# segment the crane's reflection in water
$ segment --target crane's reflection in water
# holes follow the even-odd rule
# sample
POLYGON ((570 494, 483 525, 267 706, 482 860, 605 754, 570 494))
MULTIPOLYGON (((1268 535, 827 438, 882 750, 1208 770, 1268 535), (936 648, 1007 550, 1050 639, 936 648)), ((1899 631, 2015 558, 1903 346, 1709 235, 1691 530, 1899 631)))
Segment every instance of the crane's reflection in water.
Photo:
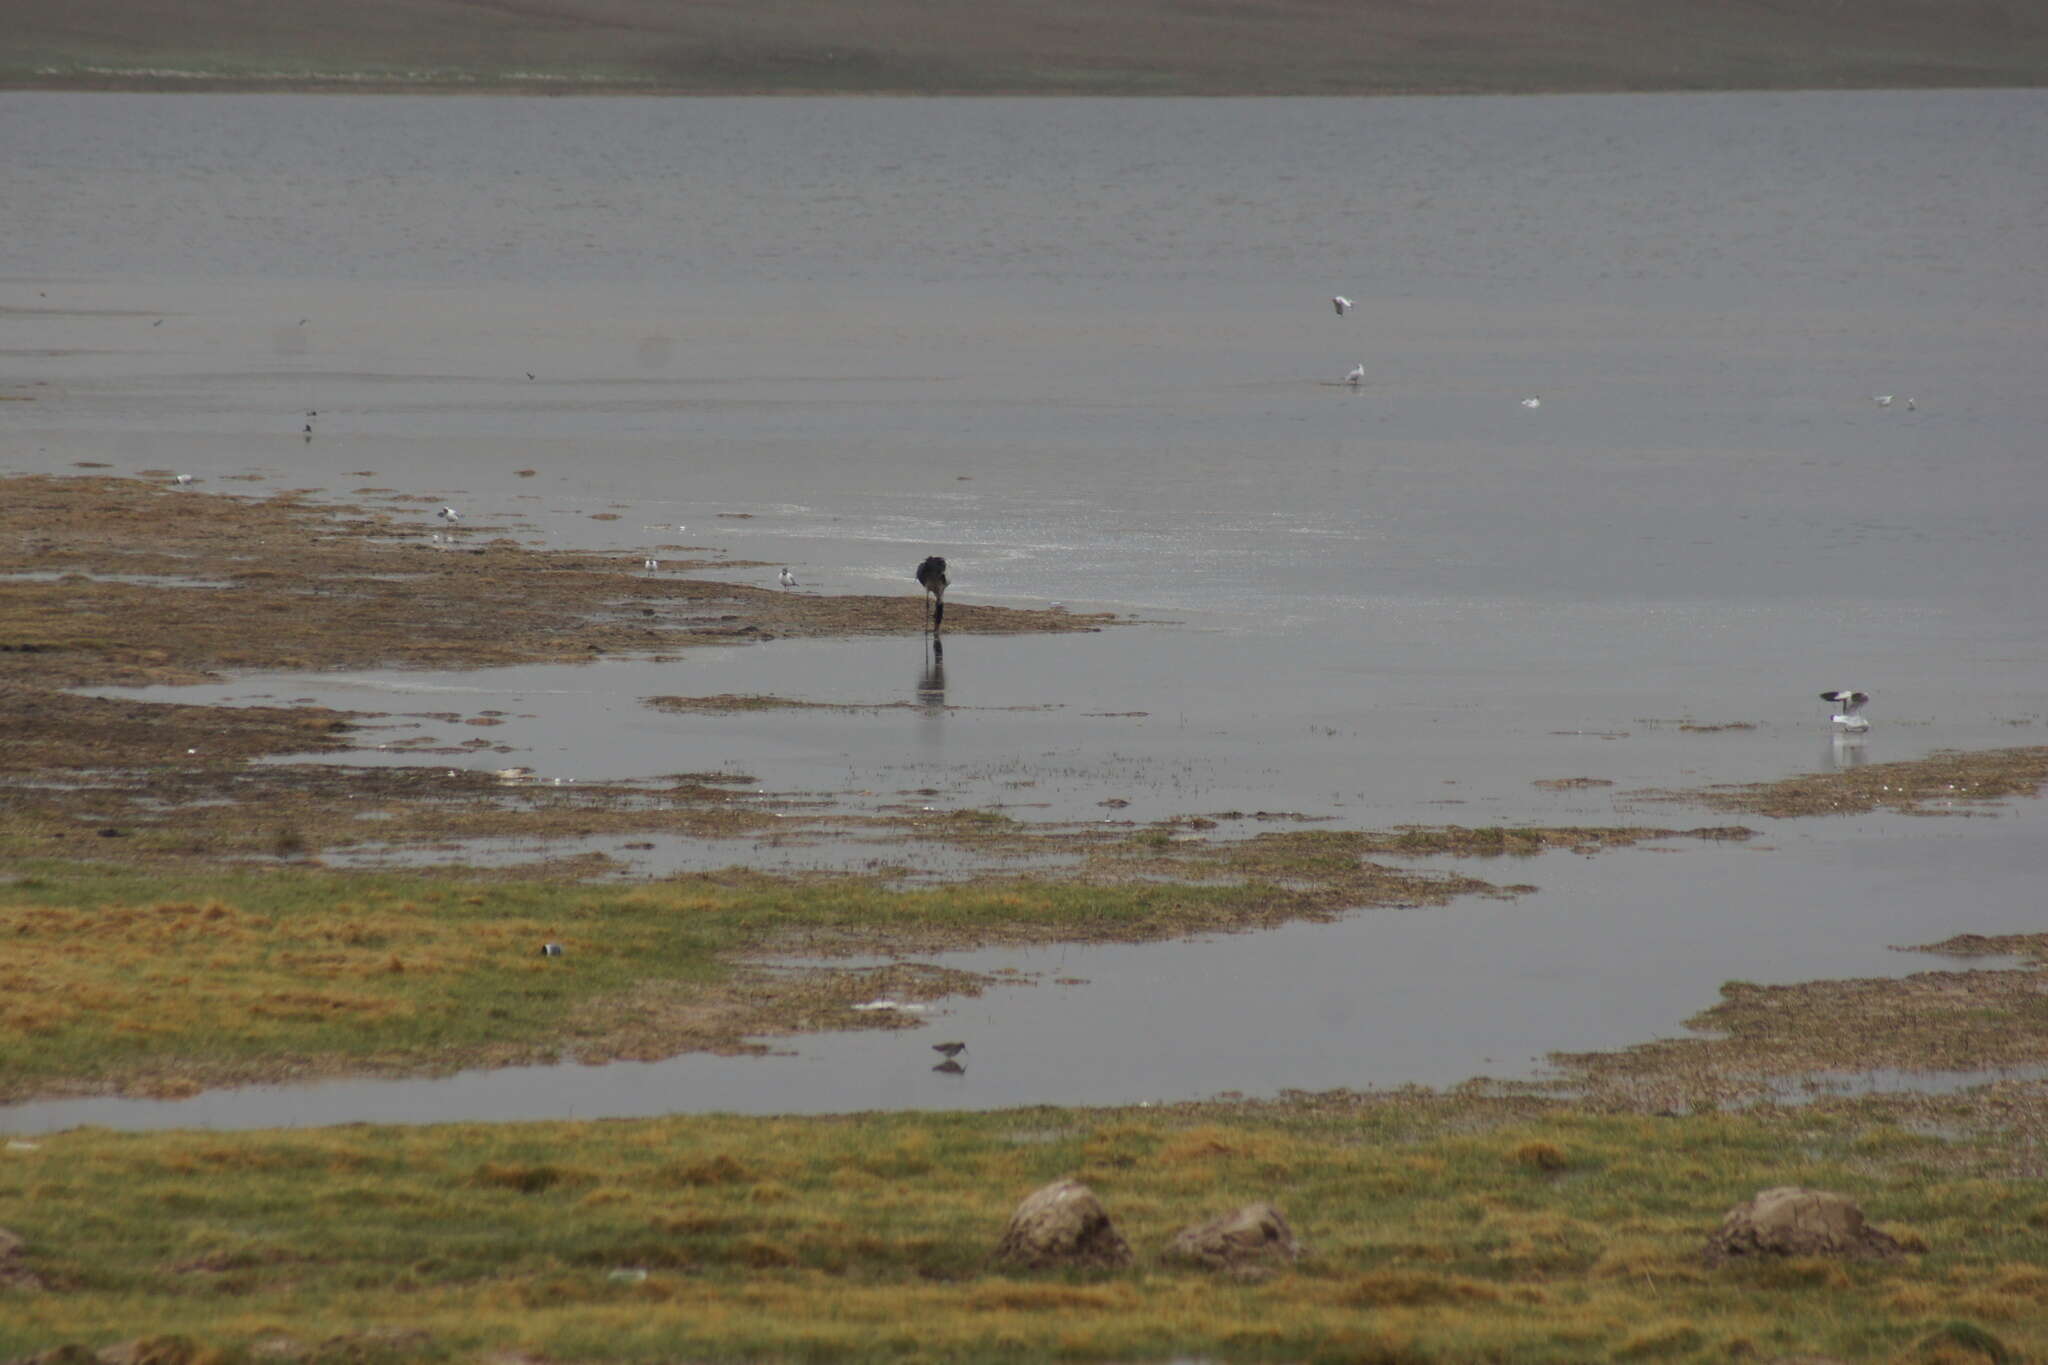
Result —
POLYGON ((942 738, 942 722, 947 709, 945 668, 943 643, 935 637, 926 637, 926 647, 922 668, 916 688, 916 697, 921 714, 920 734, 927 742, 936 743, 942 738))

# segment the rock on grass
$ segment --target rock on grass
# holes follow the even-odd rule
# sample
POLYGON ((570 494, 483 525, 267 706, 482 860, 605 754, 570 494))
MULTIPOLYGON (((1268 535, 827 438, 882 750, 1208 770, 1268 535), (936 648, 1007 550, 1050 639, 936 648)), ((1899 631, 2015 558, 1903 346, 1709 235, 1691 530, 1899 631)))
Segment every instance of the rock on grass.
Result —
POLYGON ((993 1257, 998 1264, 1016 1268, 1073 1268, 1114 1269, 1130 1265, 1133 1253, 1092 1191, 1083 1183, 1069 1179, 1046 1185, 1025 1198, 1013 1214, 993 1257))
POLYGON ((1868 1224, 1860 1208, 1845 1196, 1825 1191, 1788 1186, 1768 1189, 1728 1212, 1720 1229, 1709 1239, 1705 1258, 1714 1265, 1745 1256, 1833 1256, 1855 1258, 1886 1259, 1900 1255, 1904 1249, 1898 1241, 1868 1224))

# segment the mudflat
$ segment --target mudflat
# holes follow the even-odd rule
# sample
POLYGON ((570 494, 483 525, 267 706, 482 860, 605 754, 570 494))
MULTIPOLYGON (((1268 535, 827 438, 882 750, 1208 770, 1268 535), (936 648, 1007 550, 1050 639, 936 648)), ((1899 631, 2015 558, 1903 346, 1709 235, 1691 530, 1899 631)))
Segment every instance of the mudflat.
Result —
POLYGON ((1271 0, 1229 5, 1020 0, 938 7, 897 0, 852 6, 812 0, 746 6, 674 5, 651 0, 558 0, 534 5, 481 7, 450 0, 369 0, 340 9, 310 0, 199 0, 160 10, 112 0, 24 0, 10 7, 8 52, 0 58, 0 85, 15 88, 441 90, 676 93, 993 93, 1144 95, 1495 93, 2040 85, 2048 72, 2048 11, 2024 0, 1982 0, 1963 11, 1935 0, 1875 0, 1855 6, 1786 2, 1721 7, 1666 0, 1565 0, 1540 6, 1469 0, 1417 6, 1393 0, 1271 0))

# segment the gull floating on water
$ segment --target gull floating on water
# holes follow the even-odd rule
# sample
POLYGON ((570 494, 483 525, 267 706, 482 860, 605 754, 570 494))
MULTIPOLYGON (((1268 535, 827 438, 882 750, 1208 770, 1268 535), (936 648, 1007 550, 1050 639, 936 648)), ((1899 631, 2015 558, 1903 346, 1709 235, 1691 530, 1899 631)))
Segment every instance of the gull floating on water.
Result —
POLYGON ((1332 297, 1331 301, 1337 315, 1343 317, 1354 305, 1349 298, 1340 295, 1332 297))
POLYGON ((1879 407, 1888 407, 1892 405, 1894 401, 1894 395, 1886 394, 1882 395, 1874 395, 1873 400, 1879 407))
POLYGON ((780 571, 779 581, 786 590, 797 586, 797 581, 792 572, 787 566, 780 571))
POLYGON ((1528 409, 1538 409, 1541 405, 1541 401, 1539 397, 1532 396, 1521 401, 1521 405, 1528 409))
POLYGON ((1842 689, 1820 693, 1822 699, 1833 703, 1841 709, 1831 717, 1833 725, 1844 731, 1859 733, 1868 729, 1870 722, 1860 714, 1860 710, 1871 698, 1871 694, 1860 690, 1842 689))
POLYGON ((1346 381, 1354 387, 1360 386, 1365 375, 1365 367, 1360 363, 1352 369, 1346 376, 1346 381))

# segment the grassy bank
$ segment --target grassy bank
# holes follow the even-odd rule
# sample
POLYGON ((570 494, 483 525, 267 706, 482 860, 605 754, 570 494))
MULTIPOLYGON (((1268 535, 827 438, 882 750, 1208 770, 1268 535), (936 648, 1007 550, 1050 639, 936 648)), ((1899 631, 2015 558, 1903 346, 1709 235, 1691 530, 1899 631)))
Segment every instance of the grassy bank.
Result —
POLYGON ((0 1039, 0 1095, 127 1086, 156 1094, 189 1093, 204 1085, 335 1071, 418 1071, 559 1057, 661 1056, 693 1048, 740 1049, 747 1033, 885 1025, 894 1019, 850 1011, 851 1004, 893 991, 918 999, 972 985, 909 967, 840 972, 767 972, 741 967, 739 953, 862 945, 908 951, 956 938, 1163 933, 1225 923, 1261 894, 1259 887, 1009 885, 903 892, 856 880, 795 883, 735 876, 603 890, 542 881, 483 884, 281 869, 273 873, 161 879, 49 863, 0 888, 0 1039), (563 943, 563 958, 541 957, 541 944, 563 943))
POLYGON ((0 1153, 0 1222, 26 1243, 14 1266, 43 1285, 0 1289, 0 1358, 54 1345, 158 1337, 154 1359, 235 1358, 586 1360, 766 1359, 1258 1359, 1380 1361, 1701 1361, 1820 1354, 1844 1360, 2013 1361, 2048 1355, 2047 1277, 2037 1256, 2048 1213, 2036 1157, 1996 1130, 1935 1139, 1883 1113, 1850 1109, 1660 1118, 1605 1116, 1502 1100, 1411 1097, 1244 1108, 759 1120, 720 1118, 235 1134, 71 1132, 0 1153), (1778 1260, 1708 1268, 1699 1254, 1727 1207, 1781 1183, 1849 1193, 1909 1254, 1887 1261, 1778 1260), (987 1261, 1010 1210, 1030 1188, 1072 1174, 1092 1185, 1138 1254, 1131 1270, 1096 1275, 997 1272, 987 1261), (1278 1203, 1310 1250, 1294 1268, 1257 1282, 1160 1267, 1156 1251, 1180 1227, 1256 1198, 1278 1203))
POLYGON ((1380 868, 1351 857, 1319 869, 1285 856, 1267 867, 1320 874, 1292 888, 1253 874, 1199 884, 1132 878, 1098 884, 1040 879, 899 890, 878 879, 782 880, 736 873, 619 888, 546 880, 414 878, 297 868, 160 877, 82 864, 26 863, 0 890, 0 1096, 118 1089, 177 1096, 209 1085, 341 1072, 417 1072, 560 1058, 660 1057, 691 1049, 748 1050, 748 1036, 810 1029, 901 1026, 900 1016, 850 1008, 880 994, 915 1000, 974 991, 973 980, 909 962, 907 955, 981 943, 1152 939, 1334 913, 1338 904, 1431 904, 1492 888, 1480 881, 1380 868), (893 954, 897 965, 857 969, 764 969, 742 959, 765 952, 832 954, 852 951, 893 954), (547 941, 565 946, 560 959, 540 955, 547 941))
POLYGON ((1420 6, 1393 0, 1251 0, 1220 6, 1132 0, 1109 7, 1077 0, 997 0, 965 7, 886 0, 855 6, 816 0, 736 6, 666 4, 659 0, 553 0, 513 7, 481 7, 454 0, 359 0, 342 9, 310 0, 189 0, 161 11, 116 0, 18 0, 11 7, 0 85, 55 88, 400 90, 693 93, 1339 94, 2037 85, 2048 77, 2048 11, 2022 0, 1979 0, 1963 10, 1936 0, 1867 0, 1850 10, 1827 0, 1768 0, 1708 7, 1681 0, 1558 0, 1541 6, 1462 0, 1420 6))

